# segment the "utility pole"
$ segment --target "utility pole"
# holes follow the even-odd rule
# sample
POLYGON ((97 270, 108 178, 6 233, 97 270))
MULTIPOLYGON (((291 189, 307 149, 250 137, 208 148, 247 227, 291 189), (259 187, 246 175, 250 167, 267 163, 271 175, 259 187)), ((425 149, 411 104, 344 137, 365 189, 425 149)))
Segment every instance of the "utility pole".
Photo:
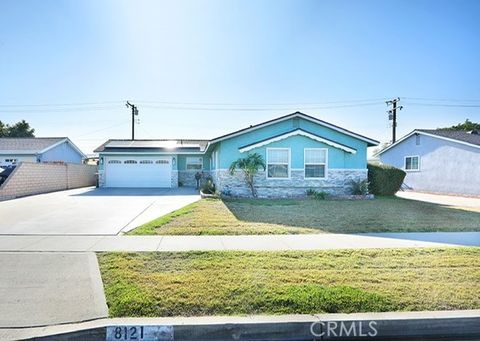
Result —
POLYGON ((398 97, 392 100, 386 101, 386 103, 388 106, 392 105, 392 109, 391 109, 387 111, 389 120, 392 121, 392 144, 396 142, 396 138, 397 118, 397 110, 402 110, 404 106, 397 106, 397 104, 400 100, 400 98, 398 97))
POLYGON ((129 108, 131 108, 132 114, 132 128, 131 126, 132 131, 132 135, 131 139, 132 141, 135 140, 135 132, 134 128, 135 122, 135 116, 138 116, 138 110, 137 106, 136 106, 132 104, 128 101, 126 103, 126 107, 129 108))

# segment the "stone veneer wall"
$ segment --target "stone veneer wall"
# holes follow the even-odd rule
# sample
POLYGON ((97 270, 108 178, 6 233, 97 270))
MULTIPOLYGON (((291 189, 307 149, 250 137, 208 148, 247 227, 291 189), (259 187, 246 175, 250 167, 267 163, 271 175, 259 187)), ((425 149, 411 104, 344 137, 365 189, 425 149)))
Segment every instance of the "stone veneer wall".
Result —
POLYGON ((179 177, 179 171, 175 170, 172 170, 171 182, 171 186, 172 188, 176 188, 178 187, 179 177))
POLYGON ((97 166, 76 164, 60 164, 21 162, 7 179, 0 187, 0 201, 25 196, 63 190, 81 187, 93 186, 96 182, 96 176, 97 166))
POLYGON ((196 187, 196 184, 195 175, 197 172, 197 170, 184 170, 178 172, 178 181, 182 183, 183 186, 190 187, 196 187))
MULTIPOLYGON (((329 169, 327 179, 304 179, 304 171, 291 169, 291 179, 267 179, 265 171, 260 171, 255 178, 255 185, 257 189, 259 197, 271 198, 280 197, 278 198, 289 197, 302 197, 306 195, 305 191, 310 188, 327 192, 333 195, 337 196, 349 194, 349 181, 354 180, 362 180, 367 179, 367 169, 329 169)), ((246 197, 251 195, 250 191, 244 181, 243 174, 239 169, 234 176, 229 174, 228 170, 216 170, 211 172, 215 183, 219 191, 229 191, 233 196, 246 197)))

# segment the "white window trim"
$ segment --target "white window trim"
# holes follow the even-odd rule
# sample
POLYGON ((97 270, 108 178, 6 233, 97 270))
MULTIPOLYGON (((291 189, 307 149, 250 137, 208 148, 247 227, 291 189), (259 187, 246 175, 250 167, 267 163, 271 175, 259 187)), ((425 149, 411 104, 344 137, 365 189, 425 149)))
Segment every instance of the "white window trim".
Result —
POLYGON ((267 180, 290 180, 291 178, 291 148, 266 148, 266 175, 265 175, 267 180), (268 168, 269 162, 268 158, 269 150, 287 150, 288 152, 288 177, 268 177, 268 168))
POLYGON ((304 148, 304 166, 303 170, 304 174, 304 179, 313 180, 324 180, 328 178, 328 148, 304 148), (306 151, 308 150, 325 150, 325 163, 309 163, 309 165, 325 165, 325 176, 323 177, 306 177, 306 151))
POLYGON ((404 161, 403 168, 405 172, 419 172, 421 168, 420 161, 420 156, 418 155, 408 155, 404 157, 404 161), (416 169, 406 169, 406 159, 409 158, 416 158, 414 157, 418 158, 418 168, 416 169))
MULTIPOLYGON (((204 160, 203 156, 200 157, 196 156, 194 157, 186 157, 185 162, 185 170, 188 171, 203 171, 204 169, 204 160), (187 161, 190 159, 201 159, 201 164, 200 162, 201 168, 199 169, 188 169, 189 162, 187 161)), ((198 163, 194 163, 191 165, 198 165, 198 163)))

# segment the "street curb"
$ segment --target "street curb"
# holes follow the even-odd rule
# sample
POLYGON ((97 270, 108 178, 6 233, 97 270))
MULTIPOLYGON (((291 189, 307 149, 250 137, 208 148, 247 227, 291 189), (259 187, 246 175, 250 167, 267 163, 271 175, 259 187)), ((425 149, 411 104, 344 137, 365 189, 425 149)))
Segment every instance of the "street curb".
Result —
MULTIPOLYGON (((292 315, 268 316, 231 316, 151 318, 123 318, 101 319, 82 323, 35 328, 13 329, 0 329, 0 339, 5 340, 25 339, 48 340, 105 340, 107 326, 173 326, 175 340, 196 340, 201 341, 232 340, 349 340, 369 338, 365 336, 359 337, 357 328, 357 337, 349 338, 334 336, 314 337, 311 332, 312 323, 317 322, 316 328, 320 321, 324 324, 323 328, 317 329, 317 333, 325 330, 328 323, 344 324, 361 323, 376 322, 377 335, 371 339, 378 340, 412 340, 437 339, 476 340, 480 339, 480 310, 467 310, 463 311, 401 312, 344 314, 292 315)), ((369 331, 364 328, 364 332, 369 331)))

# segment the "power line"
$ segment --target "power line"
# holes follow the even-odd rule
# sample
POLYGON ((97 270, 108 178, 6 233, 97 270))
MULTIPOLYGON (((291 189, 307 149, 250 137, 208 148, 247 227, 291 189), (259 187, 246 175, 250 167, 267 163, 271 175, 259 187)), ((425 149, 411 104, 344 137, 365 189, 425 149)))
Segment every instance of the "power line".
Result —
POLYGON ((294 106, 315 105, 338 104, 358 103, 365 102, 384 101, 389 98, 375 98, 373 99, 344 100, 338 101, 312 102, 288 102, 278 103, 280 102, 272 103, 246 103, 212 102, 181 102, 159 101, 153 101, 149 100, 145 101, 141 100, 137 101, 138 103, 151 104, 179 105, 185 105, 208 106, 294 106))
POLYGON ((480 109, 480 104, 478 105, 471 104, 473 105, 465 104, 450 104, 430 103, 422 103, 408 102, 409 107, 410 106, 414 105, 421 106, 442 107, 460 107, 475 108, 479 107, 480 109))
POLYGON ((433 98, 413 97, 402 97, 402 99, 412 100, 427 101, 431 101, 450 102, 480 102, 480 99, 457 99, 437 98, 433 98))
POLYGON ((67 108, 54 108, 32 109, 9 109, 4 107, 0 108, 0 112, 7 113, 42 113, 65 112, 83 112, 94 111, 111 110, 118 109, 120 106, 111 106, 105 107, 89 107, 67 108))
POLYGON ((80 137, 88 135, 107 130, 117 127, 129 124, 129 122, 121 122, 123 123, 119 123, 106 127, 95 130, 79 135, 75 136, 77 137, 80 137))
POLYGON ((66 103, 54 103, 46 104, 48 103, 36 104, 0 104, 0 107, 39 107, 58 106, 56 107, 65 106, 80 106, 91 105, 112 104, 122 104, 122 101, 102 101, 98 102, 88 102, 66 103))
POLYGON ((332 109, 335 108, 356 107, 378 105, 383 105, 383 102, 374 102, 370 103, 348 104, 343 105, 323 106, 314 106, 310 107, 296 106, 287 107, 267 108, 255 108, 251 107, 249 108, 219 107, 198 107, 176 106, 168 106, 142 105, 142 107, 149 108, 155 108, 173 110, 177 110, 214 111, 286 111, 299 109, 304 110, 332 109))

